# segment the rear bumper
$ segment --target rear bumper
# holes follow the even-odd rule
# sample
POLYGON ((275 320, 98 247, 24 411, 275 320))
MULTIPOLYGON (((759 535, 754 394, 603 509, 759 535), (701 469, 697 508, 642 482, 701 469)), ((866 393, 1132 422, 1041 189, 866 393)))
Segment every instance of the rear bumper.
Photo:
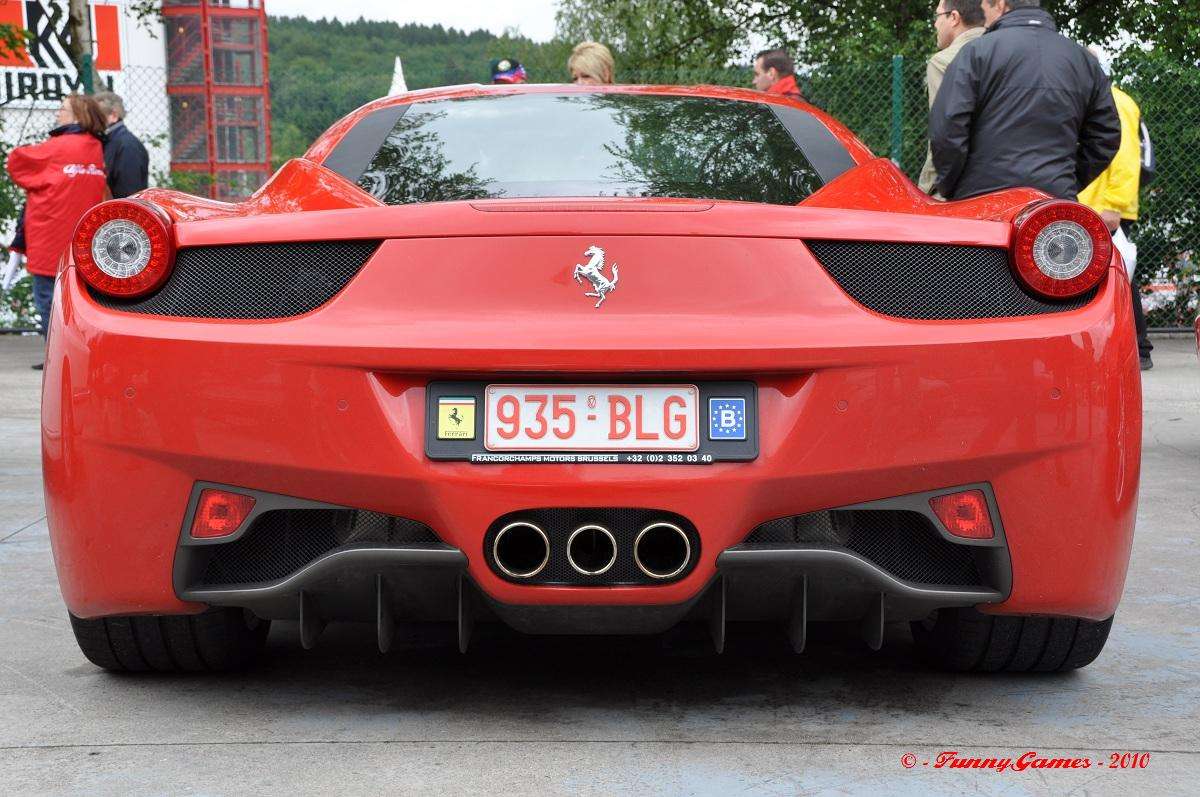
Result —
POLYGON ((182 590, 181 596, 203 604, 247 608, 262 618, 300 621, 303 646, 312 647, 329 621, 375 622, 381 651, 390 650, 398 621, 457 623, 460 649, 466 650, 475 622, 495 619, 528 633, 611 634, 660 633, 687 619, 708 622, 718 646, 723 646, 725 623, 738 620, 775 621, 786 625, 795 648, 802 651, 809 621, 858 620, 868 643, 879 649, 885 621, 922 619, 935 609, 994 603, 1003 599, 1001 592, 990 588, 921 587, 901 581, 849 552, 808 548, 765 550, 735 546, 718 557, 718 573, 696 596, 682 603, 662 605, 511 605, 492 600, 466 575, 467 557, 459 550, 442 545, 355 549, 333 553, 290 577, 270 585, 182 590))
MULTIPOLYGON (((467 553, 437 540, 434 530, 406 519, 245 490, 255 498, 254 510, 232 534, 218 539, 191 537, 189 530, 201 490, 237 488, 200 482, 193 491, 174 562, 173 587, 180 598, 201 604, 246 608, 266 619, 301 620, 310 639, 328 621, 373 621, 380 624, 382 641, 397 621, 457 621, 469 625, 479 618, 500 619, 521 630, 537 633, 648 633, 662 631, 690 615, 757 621, 860 620, 882 611, 891 620, 921 619, 937 608, 1000 602, 1011 589, 1011 570, 1003 527, 998 521, 992 540, 959 540, 940 527, 924 493, 766 524, 716 556, 717 571, 696 594, 676 604, 604 605, 511 604, 492 599, 470 579, 467 553)), ((629 545, 637 528, 660 514, 656 511, 578 509, 574 523, 554 523, 554 510, 519 512, 506 516, 543 524, 549 539, 548 572, 592 586, 603 595, 633 576, 629 545), (599 521, 612 530, 619 564, 597 577, 574 575, 563 560, 571 526, 599 521)), ((985 492, 995 515, 995 501, 988 485, 964 485, 985 492)))
MULTIPOLYGON (((430 526, 455 554, 435 569, 464 574, 487 603, 532 618, 537 607, 596 607, 596 612, 659 607, 664 618, 692 610, 721 578, 731 612, 743 591, 776 580, 784 597, 803 573, 838 573, 867 603, 881 592, 919 599, 834 555, 737 550, 751 529, 770 519, 976 482, 991 484, 1006 533, 1012 573, 1011 591, 958 596, 995 612, 1105 618, 1113 613, 1122 590, 1132 536, 1140 459, 1141 399, 1128 292, 1111 278, 1091 305, 1072 313, 986 322, 904 322, 863 313, 830 312, 825 318, 714 332, 715 316, 686 316, 664 326, 653 348, 625 338, 569 347, 502 333, 500 323, 480 323, 475 349, 434 348, 428 334, 394 323, 366 323, 349 292, 321 310, 293 320, 270 323, 186 321, 133 316, 97 307, 69 268, 60 281, 44 381, 42 430, 48 519, 64 598, 75 616, 199 611, 204 604, 234 600, 177 591, 173 576, 189 495, 202 480, 410 518, 430 526), (424 451, 425 384, 434 379, 518 378, 533 373, 619 379, 630 374, 751 380, 759 386, 760 454, 753 462, 694 466, 624 465, 488 465, 430 461, 424 451), (687 576, 670 584, 605 588, 520 585, 497 577, 481 555, 484 536, 497 517, 530 507, 649 506, 689 518, 703 539, 700 559, 687 576)), ((413 571, 412 562, 391 561, 385 570, 413 571)))

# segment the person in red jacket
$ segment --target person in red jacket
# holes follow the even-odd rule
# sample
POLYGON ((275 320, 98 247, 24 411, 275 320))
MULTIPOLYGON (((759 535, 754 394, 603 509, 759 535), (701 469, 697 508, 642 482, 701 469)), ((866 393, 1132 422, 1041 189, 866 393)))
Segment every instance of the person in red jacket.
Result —
POLYGON ((799 101, 805 101, 795 77, 793 60, 786 50, 780 48, 760 51, 755 57, 753 64, 754 75, 751 83, 755 89, 771 94, 781 95, 799 101))
POLYGON ((46 141, 12 149, 5 165, 14 183, 26 191, 27 199, 24 217, 24 236, 26 267, 33 279, 34 299, 39 318, 39 330, 44 336, 49 322, 54 283, 60 257, 67 248, 76 225, 86 211, 106 198, 107 190, 104 168, 102 140, 105 128, 105 118, 94 100, 82 95, 72 94, 64 97, 57 115, 57 124, 46 141))

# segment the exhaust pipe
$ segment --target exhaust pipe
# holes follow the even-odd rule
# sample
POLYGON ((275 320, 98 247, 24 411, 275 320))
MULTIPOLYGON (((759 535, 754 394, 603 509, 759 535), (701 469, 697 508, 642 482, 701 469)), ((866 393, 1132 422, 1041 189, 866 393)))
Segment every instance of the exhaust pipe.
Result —
POLYGON ((515 521, 498 530, 493 543, 493 559, 500 570, 506 575, 515 579, 525 579, 533 577, 542 571, 549 560, 550 548, 548 537, 540 527, 527 521, 515 521))
POLYGON ((600 575, 608 571, 617 560, 617 546, 613 534, 606 528, 600 525, 588 524, 575 529, 568 538, 567 547, 567 558, 571 567, 580 574, 590 576, 600 575))
POLYGON ((634 557, 636 565, 643 574, 654 579, 668 579, 678 575, 688 566, 691 556, 691 545, 687 534, 679 527, 671 523, 661 521, 652 523, 643 528, 636 538, 634 545, 634 557))

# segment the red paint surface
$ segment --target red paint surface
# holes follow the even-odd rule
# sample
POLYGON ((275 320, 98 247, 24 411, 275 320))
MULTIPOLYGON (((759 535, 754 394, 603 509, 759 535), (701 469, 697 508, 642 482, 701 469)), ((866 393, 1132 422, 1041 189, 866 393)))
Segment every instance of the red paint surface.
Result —
MULTIPOLYGON (((25 3, 17 0, 7 0, 0 3, 0 25, 8 26, 18 31, 26 29, 25 16, 25 3)), ((9 67, 30 67, 34 65, 26 45, 22 44, 12 49, 4 48, 0 49, 0 66, 9 67)))
MULTIPOLYGON (((942 206, 914 194, 907 179, 864 154, 862 164, 797 208, 670 200, 504 201, 382 207, 337 176, 305 160, 289 163, 248 205, 234 206, 159 192, 143 193, 175 217, 178 245, 364 237, 388 239, 355 280, 328 304, 302 317, 270 322, 166 319, 105 310, 88 297, 73 266, 60 279, 45 373, 42 429, 48 517, 64 598, 76 615, 199 610, 174 598, 170 569, 193 482, 205 480, 398 515, 421 521, 467 554, 472 579, 497 600, 525 604, 667 604, 689 599, 713 577, 716 556, 767 519, 966 483, 989 482, 994 488, 1014 567, 1012 597, 990 611, 1107 618, 1120 600, 1132 537, 1140 465, 1141 395, 1128 285, 1116 259, 1092 304, 1071 312, 1007 320, 923 322, 886 318, 857 306, 811 257, 801 238, 915 241, 1008 246, 1012 216, 1039 193, 1019 190, 942 206), (578 376, 578 381, 749 379, 759 383, 760 458, 752 462, 709 465, 488 465, 429 461, 424 454, 425 385, 432 379, 497 377, 521 381, 578 376), (494 518, 523 507, 653 506, 693 520, 703 539, 700 563, 687 578, 670 585, 610 588, 529 587, 502 581, 485 566, 481 539, 494 518), (621 262, 621 285, 597 311, 569 275, 593 243, 621 262)), ((326 152, 337 126, 309 154, 326 152)))
POLYGON ((96 70, 118 71, 122 68, 119 22, 119 9, 117 5, 101 4, 92 4, 96 53, 94 64, 96 70))

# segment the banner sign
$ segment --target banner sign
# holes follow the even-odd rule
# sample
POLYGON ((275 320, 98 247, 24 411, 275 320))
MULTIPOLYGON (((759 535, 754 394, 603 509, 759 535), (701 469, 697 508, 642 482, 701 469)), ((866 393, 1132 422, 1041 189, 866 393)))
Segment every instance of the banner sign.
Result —
MULTIPOLYGON (((0 0, 0 24, 29 31, 32 36, 28 44, 13 51, 0 52, 0 106, 56 108, 64 94, 82 90, 82 81, 70 57, 68 43, 68 0, 0 0)), ((119 7, 113 4, 91 3, 94 64, 108 88, 112 88, 112 73, 122 69, 119 7)))

